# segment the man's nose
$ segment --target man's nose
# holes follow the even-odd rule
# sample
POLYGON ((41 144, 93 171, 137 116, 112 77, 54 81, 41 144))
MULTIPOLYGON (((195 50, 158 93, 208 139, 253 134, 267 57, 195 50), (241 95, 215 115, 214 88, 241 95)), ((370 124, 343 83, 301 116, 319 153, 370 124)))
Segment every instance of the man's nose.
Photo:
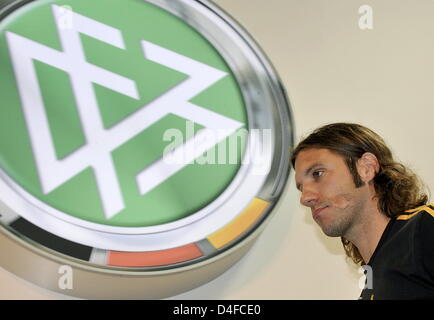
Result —
POLYGON ((316 203, 318 199, 318 194, 316 191, 309 188, 304 188, 302 194, 301 193, 300 203, 305 206, 310 207, 314 206, 316 203))

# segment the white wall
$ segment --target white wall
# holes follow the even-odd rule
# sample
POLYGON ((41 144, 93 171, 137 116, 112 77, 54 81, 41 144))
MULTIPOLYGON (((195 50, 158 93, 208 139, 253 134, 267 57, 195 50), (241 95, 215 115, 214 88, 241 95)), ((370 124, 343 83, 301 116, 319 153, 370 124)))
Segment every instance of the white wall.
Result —
MULTIPOLYGON (((434 0, 385 0, 215 0, 251 33, 267 54, 278 71, 287 89, 293 108, 298 137, 325 123, 341 121, 361 123, 382 134, 398 158, 413 168, 434 191, 434 173, 430 166, 434 152, 429 144, 434 136, 431 123, 434 112, 434 0), (374 29, 361 31, 358 26, 358 8, 366 3, 374 9, 374 29)), ((219 278, 199 288, 175 297, 179 299, 356 299, 360 292, 358 284, 361 275, 353 265, 345 260, 339 239, 325 237, 311 219, 310 212, 299 205, 299 193, 295 188, 292 176, 279 209, 249 254, 219 278)), ((57 299, 62 297, 29 284, 0 269, 0 299, 10 298, 57 299)))

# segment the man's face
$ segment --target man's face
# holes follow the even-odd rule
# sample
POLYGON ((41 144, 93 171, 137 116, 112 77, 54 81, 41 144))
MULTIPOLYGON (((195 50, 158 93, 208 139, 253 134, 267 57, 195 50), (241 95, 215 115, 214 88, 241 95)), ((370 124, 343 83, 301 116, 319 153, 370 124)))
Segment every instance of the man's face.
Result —
POLYGON ((350 231, 352 226, 360 219, 366 202, 370 198, 366 185, 358 188, 355 187, 354 180, 343 157, 327 149, 305 149, 298 154, 295 164, 295 176, 297 187, 301 192, 300 202, 311 209, 313 218, 318 224, 326 235, 334 237, 340 236, 344 236, 350 231))

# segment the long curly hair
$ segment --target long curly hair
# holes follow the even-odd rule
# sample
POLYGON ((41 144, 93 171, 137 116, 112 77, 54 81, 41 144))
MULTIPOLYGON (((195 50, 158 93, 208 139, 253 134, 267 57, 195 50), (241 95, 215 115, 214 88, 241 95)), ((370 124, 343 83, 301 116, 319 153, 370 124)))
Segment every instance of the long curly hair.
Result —
MULTIPOLYGON (((413 171, 404 165, 394 160, 391 150, 387 146, 383 138, 371 130, 361 125, 352 123, 333 123, 321 127, 315 130, 298 144, 293 151, 291 158, 292 166, 295 167, 295 162, 298 155, 303 149, 320 148, 328 149, 340 155, 344 158, 353 178, 356 187, 360 187, 363 183, 358 173, 356 164, 358 159, 366 152, 370 152, 377 157, 379 164, 379 171, 373 179, 376 195, 378 199, 378 209, 388 217, 392 218, 397 216, 410 209, 424 205, 428 202, 427 188, 413 171)), ((342 243, 347 256, 356 264, 366 264, 359 251, 355 245, 343 237, 341 237, 342 243)))

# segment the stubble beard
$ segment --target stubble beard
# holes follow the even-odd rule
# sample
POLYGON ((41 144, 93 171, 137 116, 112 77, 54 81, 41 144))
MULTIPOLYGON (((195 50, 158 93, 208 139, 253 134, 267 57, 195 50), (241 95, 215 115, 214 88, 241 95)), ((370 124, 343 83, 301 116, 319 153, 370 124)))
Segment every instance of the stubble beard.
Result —
POLYGON ((321 217, 318 217, 317 222, 325 234, 330 237, 343 237, 348 238, 352 230, 357 223, 358 218, 363 209, 363 203, 359 202, 349 204, 346 208, 333 208, 332 206, 333 213, 327 213, 329 214, 333 214, 333 219, 332 219, 326 223, 322 221, 321 217))

